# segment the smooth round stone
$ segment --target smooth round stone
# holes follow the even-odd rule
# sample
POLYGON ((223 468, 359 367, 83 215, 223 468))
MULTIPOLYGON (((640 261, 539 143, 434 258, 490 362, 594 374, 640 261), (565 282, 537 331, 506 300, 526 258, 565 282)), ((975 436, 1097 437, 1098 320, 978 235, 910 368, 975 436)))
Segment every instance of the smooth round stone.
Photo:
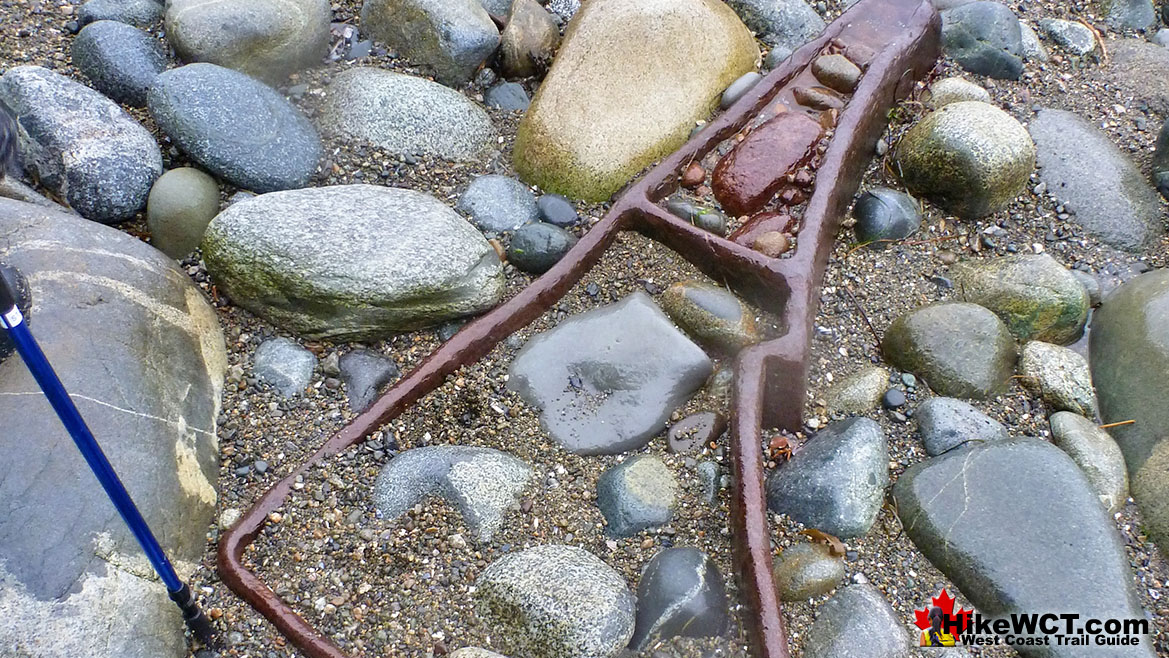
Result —
POLYGON ((764 67, 769 70, 773 70, 777 68, 793 54, 793 49, 783 46, 777 45, 770 50, 764 62, 764 67))
MULTIPOLYGON (((0 272, 9 288, 15 295, 17 307, 25 318, 30 322, 31 300, 31 292, 26 278, 18 269, 0 261, 0 272)), ((13 354, 15 350, 15 346, 9 336, 7 330, 0 335, 0 360, 4 359, 13 354)))
POLYGON ((716 211, 710 211, 706 212, 701 212, 694 218, 693 223, 698 227, 704 230, 721 236, 725 236, 727 232, 727 221, 725 216, 716 211))
POLYGON ((146 106, 147 91, 155 79, 166 67, 166 58, 159 43, 150 35, 130 25, 114 21, 102 20, 91 23, 83 28, 74 39, 71 50, 73 62, 98 91, 118 102, 138 107, 146 106))
POLYGON ((716 412, 700 412, 686 417, 674 424, 670 429, 667 436, 667 444, 670 451, 676 453, 685 453, 697 451, 717 440, 727 428, 727 421, 722 415, 716 412))
POLYGON ((760 235, 755 241, 752 247, 755 250, 771 258, 777 258, 791 249, 791 239, 784 233, 777 231, 769 231, 760 235))
POLYGON ((925 379, 932 390, 940 395, 984 399, 1006 392, 1016 358, 1014 340, 1001 320, 983 307, 967 303, 941 303, 919 308, 897 318, 886 331, 882 343, 882 352, 888 362, 899 369, 909 371, 925 379))
POLYGON ((797 49, 820 34, 826 26, 824 21, 814 7, 804 0, 731 0, 730 4, 750 29, 756 32, 761 40, 768 44, 793 50, 797 49))
POLYGON ((902 407, 906 404, 906 396, 901 390, 893 388, 886 391, 882 398, 882 405, 887 409, 896 409, 902 407))
POLYGON ((378 397, 383 387, 400 375, 399 370, 394 362, 379 353, 369 350, 359 349, 348 352, 338 359, 338 368, 341 379, 345 382, 350 408, 355 413, 364 412, 378 397))
POLYGON ((491 174, 478 177, 472 181, 457 203, 456 209, 470 216, 471 221, 482 231, 496 233, 511 231, 537 220, 538 210, 535 197, 526 185, 516 179, 500 175, 491 174))
POLYGON ((990 94, 986 89, 979 85, 959 77, 949 77, 937 81, 930 85, 925 99, 926 107, 930 109, 937 109, 952 103, 968 101, 976 101, 986 103, 991 103, 990 94))
POLYGON ((906 629, 907 621, 894 611, 882 593, 873 585, 856 583, 838 590, 835 595, 817 609, 816 619, 805 634, 806 649, 803 658, 839 658, 855 655, 871 658, 903 658, 909 654, 910 639, 906 629))
POLYGON ((740 99, 762 79, 762 75, 754 71, 750 71, 741 76, 729 85, 723 93, 720 100, 720 109, 727 109, 740 99))
POLYGON ((540 74, 551 62, 555 51, 560 41, 559 27, 551 14, 535 0, 513 0, 507 24, 501 35, 499 61, 502 74, 509 79, 524 78, 540 74))
POLYGON ((988 308, 1002 319, 1013 336, 1020 341, 1038 340, 1062 345, 1074 342, 1082 333, 1090 307, 1090 298, 1083 286, 1063 265, 1046 253, 1037 255, 1020 255, 964 261, 953 266, 951 270, 961 299, 988 308))
POLYGON ((566 197, 555 194, 545 194, 537 199, 537 210, 541 221, 560 227, 567 227, 577 224, 580 219, 574 206, 566 197))
POLYGON ((496 51, 500 43, 500 34, 491 17, 478 0, 363 0, 360 17, 362 32, 389 47, 411 62, 423 65, 435 72, 435 79, 444 84, 459 87, 470 81, 482 63, 496 51))
POLYGON ((1019 364, 1019 369, 1023 385, 1033 392, 1040 395, 1050 411, 1068 411, 1095 418, 1098 412, 1096 397, 1087 360, 1078 353, 1070 349, 1039 341, 1032 341, 1023 346, 1019 364))
POLYGON ((215 180, 203 172, 193 168, 178 168, 166 172, 157 180, 151 189, 147 205, 147 224, 151 234, 151 243, 172 258, 181 259, 199 246, 208 225, 219 211, 219 187, 215 180))
POLYGON ((1064 50, 1074 55, 1083 56, 1091 53, 1097 49, 1096 39, 1091 30, 1081 23, 1061 19, 1049 18, 1039 20, 1039 26, 1045 35, 1064 50))
POLYGON ((949 104, 927 115, 905 133, 894 154, 896 165, 910 193, 932 199, 945 209, 964 219, 977 219, 1003 208, 1024 190, 1035 167, 1036 151, 1027 130, 1006 112, 986 103, 966 101, 949 104))
POLYGON ((558 262, 577 243, 577 238, 566 230, 546 223, 536 222, 519 228, 513 235, 507 251, 507 260, 520 270, 535 274, 542 274, 558 262))
POLYGON ((985 442, 1010 438, 1004 426, 966 402, 953 398, 933 397, 918 406, 915 415, 918 425, 918 431, 928 456, 937 456, 967 442, 985 442))
POLYGON ((858 242, 868 244, 869 248, 879 250, 886 248, 890 242, 904 239, 920 228, 922 218, 918 204, 913 198, 903 193, 887 188, 874 188, 863 193, 858 199, 853 209, 853 216, 857 219, 854 229, 858 242))
POLYGON ((720 287, 696 281, 683 281, 671 285, 662 295, 660 301, 662 307, 679 326, 698 341, 735 354, 745 346, 759 342, 761 338, 750 310, 733 294, 720 287))
POLYGON ((829 414, 841 414, 858 415, 866 413, 880 403, 889 377, 888 371, 880 367, 872 366, 848 375, 835 384, 825 395, 826 406, 829 414))
POLYGON ((942 30, 943 52, 954 59, 966 70, 976 74, 1001 79, 1018 79, 1022 73, 1022 37, 1018 19, 1010 8, 996 2, 986 1, 976 1, 952 8, 942 12, 942 30))
POLYGON ((539 656, 543 658, 583 658, 587 656, 613 656, 626 647, 632 638, 635 626, 635 598, 622 577, 598 557, 579 547, 550 544, 505 554, 489 566, 477 580, 474 595, 480 617, 510 655, 539 656))
POLYGON ((484 102, 487 106, 508 111, 524 111, 530 106, 530 100, 526 91, 522 85, 514 82, 501 82, 489 88, 484 95, 484 102))
POLYGON ((728 601, 723 578, 713 561, 703 552, 695 548, 684 547, 663 550, 653 557, 643 570, 637 593, 637 614, 635 630, 630 646, 639 651, 657 642, 680 636, 691 637, 718 637, 724 633, 729 622, 728 601))
POLYGON ((826 87, 817 86, 797 87, 793 92, 793 96, 797 103, 816 110, 841 109, 844 105, 844 98, 836 92, 826 87))
POLYGON ((338 136, 367 141, 395 155, 427 155, 457 162, 473 160, 493 144, 497 134, 490 118, 483 109, 459 92, 421 78, 368 67, 358 67, 337 75, 326 89, 320 119, 323 130, 338 136))
POLYGON ((802 601, 829 593, 839 584, 846 574, 844 561, 831 555, 827 546, 805 542, 796 544, 784 550, 777 560, 773 572, 777 590, 782 601, 789 602, 802 601))
POLYGON ((1147 523, 1150 535, 1165 554, 1164 546, 1169 545, 1169 441, 1163 441, 1155 447, 1142 468, 1132 476, 1132 492, 1147 523))
POLYGON ((1069 411, 1059 411, 1050 416, 1053 443, 1065 451, 1082 470, 1104 506, 1111 513, 1118 511, 1124 505, 1128 495, 1128 476, 1123 455, 1119 447, 1106 430, 1101 429, 1089 419, 1069 411))
POLYGON ((672 520, 678 492, 678 484, 674 475, 659 458, 649 455, 637 455, 605 471, 597 480, 597 503, 607 523, 606 533, 614 537, 628 537, 647 529, 664 525, 672 520))
POLYGON ((272 83, 280 82, 290 73, 320 64, 328 49, 332 12, 328 0, 252 0, 232 2, 217 0, 167 0, 165 26, 168 39, 181 60, 188 62, 207 62, 242 72, 250 76, 272 83))
POLYGON ((716 399, 727 399, 733 390, 734 384, 734 372, 732 368, 728 367, 723 367, 713 373, 709 378, 706 385, 707 390, 712 397, 716 399))
POLYGON ((320 139, 311 123, 290 103, 273 89, 242 73, 212 64, 197 63, 166 71, 158 76, 147 97, 150 113, 161 130, 180 148, 206 169, 242 188, 260 193, 307 187, 315 172, 322 153, 320 139))
POLYGON ((137 27, 144 28, 149 27, 163 19, 163 4, 155 0, 88 0, 77 11, 77 21, 79 25, 84 26, 97 21, 106 20, 115 21, 137 27))
POLYGON ((255 352, 253 371, 256 377, 272 386, 284 397, 289 398, 302 393, 309 384, 318 361, 316 356, 291 339, 279 337, 264 341, 255 352))
POLYGON ((851 93, 859 83, 862 73, 859 67, 843 55, 839 54, 819 56, 812 64, 812 71, 817 80, 826 86, 840 93, 851 93))

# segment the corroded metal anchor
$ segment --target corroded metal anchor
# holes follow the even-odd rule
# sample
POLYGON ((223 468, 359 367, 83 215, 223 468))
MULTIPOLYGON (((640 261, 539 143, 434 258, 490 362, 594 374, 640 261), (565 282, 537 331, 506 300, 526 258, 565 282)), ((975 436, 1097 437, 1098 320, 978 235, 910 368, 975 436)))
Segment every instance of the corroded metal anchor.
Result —
MULTIPOLYGON (((497 343, 549 310, 595 264, 621 231, 637 231, 679 253, 713 279, 724 282, 759 307, 782 318, 786 334, 744 349, 735 362, 735 392, 732 404, 731 457, 735 481, 731 521, 738 577, 750 611, 748 618, 756 658, 789 658, 787 639, 774 583, 763 474, 762 429, 769 426, 794 431, 801 429, 811 336, 820 286, 836 234, 887 121, 887 111, 932 68, 940 52, 940 18, 929 0, 861 0, 688 142, 624 192, 607 213, 558 264, 511 299, 463 328, 291 473, 274 485, 219 541, 218 571, 228 586, 274 624, 279 630, 311 658, 346 658, 346 654, 286 604, 242 562, 244 551, 256 538, 272 513, 284 504, 298 475, 361 441, 443 383, 447 376, 487 355, 497 343), (810 139, 793 139, 788 130, 774 130, 777 169, 812 164, 816 169, 810 197, 784 191, 778 178, 759 186, 765 193, 742 197, 745 211, 757 213, 728 238, 719 237, 665 211, 659 204, 677 189, 680 176, 687 167, 746 130, 761 128, 785 113, 811 117, 824 131, 804 131, 810 139), (836 107, 825 107, 808 90, 820 85, 810 67, 815 58, 839 52, 864 70, 859 83, 836 107), (761 234, 779 231, 795 232, 796 246, 775 259, 753 248, 761 234)), ((733 158, 750 133, 723 158, 733 158)), ((745 163, 742 175, 753 176, 745 163)), ((763 131, 753 141, 767 138, 763 131)))

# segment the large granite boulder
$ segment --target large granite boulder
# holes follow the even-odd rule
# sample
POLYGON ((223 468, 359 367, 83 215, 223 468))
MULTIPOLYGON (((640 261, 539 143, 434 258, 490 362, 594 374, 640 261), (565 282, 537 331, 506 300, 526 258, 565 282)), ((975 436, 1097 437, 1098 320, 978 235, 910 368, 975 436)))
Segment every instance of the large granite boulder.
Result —
POLYGON ((1102 417, 1105 423, 1131 420, 1136 422, 1111 428, 1110 432, 1123 452, 1131 479, 1133 496, 1146 515, 1146 520, 1160 543, 1169 545, 1169 513, 1166 509, 1166 494, 1169 490, 1169 409, 1165 403, 1169 392, 1169 286, 1169 270, 1158 270, 1133 279, 1109 295, 1094 316, 1090 338, 1090 362, 1102 417))
MULTIPOLYGON (((215 426, 227 362, 223 336, 211 306, 169 258, 133 237, 65 213, 0 198, 0 230, 5 236, 0 258, 24 272, 35 304, 29 325, 93 433, 181 575, 188 575, 206 552, 206 531, 214 516, 219 460, 215 426)), ((127 658, 187 657, 181 616, 20 358, 12 356, 0 364, 0 486, 0 655, 28 658, 91 656, 127 658)))
POLYGON ((320 63, 328 49, 332 11, 328 0, 236 0, 229 2, 218 0, 168 0, 166 4, 165 26, 168 40, 183 62, 208 62, 236 70, 273 83, 279 82, 291 73, 320 63))
POLYGON ((469 82, 479 67, 499 46, 500 34, 490 16, 478 0, 364 0, 361 13, 362 27, 369 35, 393 48, 409 59, 434 71, 436 79, 445 84, 459 87, 469 82))
POLYGON ((411 190, 368 185, 348 185, 268 193, 232 204, 211 222, 204 237, 203 250, 208 269, 220 287, 236 303, 282 327, 308 336, 361 340, 427 326, 487 310, 501 299, 504 282, 500 260, 486 239, 445 204, 431 196, 411 190))
POLYGON ((195 63, 159 74, 148 93, 148 108, 160 130, 202 167, 244 189, 259 193, 304 187, 310 182, 323 151, 315 127, 293 105, 274 89, 240 72, 207 63, 195 63))
POLYGON ((688 136, 696 120, 704 118, 714 109, 724 88, 753 67, 760 54, 751 34, 730 8, 717 0, 589 0, 575 16, 552 67, 519 126, 515 147, 515 166, 522 178, 546 190, 592 201, 604 201, 648 164, 676 149, 688 136))
MULTIPOLYGON (((1043 440, 1024 438, 969 445, 912 466, 899 479, 893 489, 899 517, 909 538, 960 590, 982 614, 995 619, 1018 613, 1078 613, 1084 618, 1145 618, 1134 594, 1128 558, 1115 525, 1079 467, 1062 450, 1043 440)), ((1107 656, 1151 658, 1154 654, 1149 637, 1137 646, 1076 647, 1042 646, 1020 647, 1024 656, 1051 657, 1107 656)))
POLYGON ((326 89, 320 120, 323 130, 342 138, 355 138, 369 142, 392 155, 429 155, 453 161, 470 161, 494 144, 497 132, 485 111, 461 93, 425 79, 368 67, 359 67, 338 74, 326 89))
POLYGON ((638 291, 617 303, 580 314, 529 340, 512 361, 508 386, 541 411, 541 425, 553 440, 576 454, 616 454, 644 446, 665 424, 671 413, 704 384, 712 370, 712 363, 702 350, 677 329, 647 294, 638 291))
POLYGON ((26 168, 36 176, 44 186, 58 193, 73 209, 86 218, 105 223, 114 223, 129 219, 145 206, 152 183, 162 174, 162 157, 154 137, 115 103, 96 91, 59 74, 37 66, 19 66, 9 69, 0 79, 0 100, 19 117, 19 150, 26 168))
POLYGON ((1028 128, 1037 148, 1040 179, 1055 198, 1072 209, 1074 221, 1100 240, 1114 247, 1131 251, 1140 251, 1150 246, 1164 231, 1160 222, 1161 208, 1157 193, 1149 184, 1136 165, 1118 149, 1109 137, 1090 122, 1073 113, 1061 110, 1043 109, 1030 123, 1028 128))

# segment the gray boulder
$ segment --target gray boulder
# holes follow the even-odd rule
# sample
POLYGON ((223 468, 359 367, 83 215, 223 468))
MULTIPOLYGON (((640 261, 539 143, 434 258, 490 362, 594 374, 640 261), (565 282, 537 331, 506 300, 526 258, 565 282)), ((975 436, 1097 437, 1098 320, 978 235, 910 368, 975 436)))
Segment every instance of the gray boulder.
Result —
POLYGON ((729 623, 728 604, 723 577, 710 557, 696 548, 684 547, 663 550, 653 557, 643 570, 637 593, 637 617, 634 635, 629 646, 641 652, 651 643, 679 636, 694 637, 721 636, 729 623))
POLYGON ((1123 454, 1106 430, 1101 429, 1090 419, 1068 411, 1059 411, 1050 417, 1053 443, 1065 451, 1081 469, 1104 506, 1111 514, 1123 508, 1129 492, 1128 477, 1123 454))
POLYGON ((968 442, 986 442, 1010 438, 1004 426, 966 402, 952 398, 934 397, 921 404, 917 409, 915 415, 918 425, 918 431, 928 455, 933 456, 939 455, 968 442))
POLYGON ((254 374, 260 380, 269 384, 285 398, 289 398, 302 394, 310 382, 317 363, 317 357, 293 340, 287 338, 279 337, 264 341, 256 351, 254 359, 254 374))
POLYGON ((390 153, 400 155, 427 155, 454 161, 470 161, 491 147, 495 140, 497 131, 483 109, 463 95, 439 84, 420 78, 372 68, 349 69, 336 76, 326 89, 320 120, 323 130, 335 135, 367 141, 390 153))
POLYGON ((440 496, 458 509, 464 520, 480 542, 489 542, 502 527, 506 513, 518 503, 518 499, 532 478, 532 470, 521 460, 505 452, 486 448, 450 445, 417 447, 400 453, 383 468, 375 483, 373 497, 380 518, 394 520, 430 495, 440 496))
POLYGON ((79 25, 84 26, 96 21, 105 20, 115 21, 142 28, 147 28, 162 20, 164 11, 163 4, 155 0, 88 0, 77 10, 77 20, 79 25))
POLYGON ((808 630, 805 639, 805 657, 812 658, 902 658, 910 649, 910 639, 905 630, 905 620, 896 614, 882 593, 870 584, 853 584, 839 591, 819 608, 816 620, 808 630))
POLYGON ((942 36, 944 52, 958 62, 964 69, 973 73, 1000 79, 1018 79, 1022 72, 1022 36, 1017 18, 1010 8, 996 2, 981 0, 960 5, 942 12, 942 36))
POLYGON ((768 507, 773 512, 787 515, 797 522, 842 538, 860 537, 867 533, 877 518, 889 483, 888 450, 885 436, 877 422, 867 418, 851 418, 830 425, 816 434, 787 460, 768 475, 766 483, 768 507))
POLYGON ((943 303, 922 307, 897 318, 883 335, 882 352, 888 362, 900 369, 911 372, 925 379, 932 390, 940 395, 983 399, 1004 393, 1013 371, 1016 355, 1015 344, 1007 328, 998 317, 983 307, 968 303, 943 303))
POLYGON ((55 191, 83 217, 105 223, 114 223, 129 219, 145 206, 151 186, 162 172, 161 154, 153 136, 116 104, 101 94, 64 76, 37 66, 20 66, 9 69, 0 79, 0 98, 20 119, 20 155, 27 169, 35 174, 44 186, 55 191))
POLYGON ((605 471, 597 480, 597 503, 607 523, 607 533, 616 537, 628 537, 647 529, 668 524, 673 517, 678 493, 678 484, 674 475, 660 459, 651 455, 637 455, 605 471))
MULTIPOLYGON (((1080 614, 1084 618, 1145 618, 1134 594, 1128 557, 1113 522, 1079 467, 1061 449, 1039 439, 1023 438, 972 445, 914 465, 898 479, 893 491, 902 526, 911 540, 982 614, 995 619, 1017 613, 1051 610, 1080 614)), ((1025 656, 1046 657, 1098 656, 1151 658, 1154 654, 1150 637, 1137 646, 1085 647, 1034 646, 1022 648, 1025 656)))
POLYGON ((627 646, 633 634, 635 599, 621 576, 601 560, 582 548, 560 545, 543 545, 505 555, 489 566, 476 582, 475 597, 480 617, 493 631, 509 654, 537 656, 544 658, 588 658, 612 656, 627 646))
POLYGON ((165 26, 168 39, 183 62, 207 62, 235 70, 272 83, 280 82, 289 74, 321 63, 328 49, 332 11, 328 0, 253 0, 230 2, 215 0, 167 0, 165 26))
POLYGON ((619 302, 572 317, 548 331, 531 338, 512 361, 508 386, 541 412, 541 425, 552 439, 571 452, 578 454, 616 454, 644 446, 654 435, 664 429, 668 416, 705 383, 712 371, 711 361, 701 349, 680 333, 646 293, 636 292, 619 302))
POLYGON ((469 82, 478 68, 500 45, 500 34, 490 16, 478 0, 364 0, 361 13, 362 28, 373 38, 383 42, 409 59, 432 69, 440 82, 453 86, 461 86, 469 82))
POLYGON ((813 7, 803 0, 731 0, 727 3, 733 8, 747 26, 758 34, 763 41, 772 46, 778 46, 792 52, 819 35, 827 25, 813 7))
POLYGON ((197 63, 167 71, 159 75, 148 93, 149 110, 159 128, 194 160, 208 170, 240 187, 259 193, 307 186, 314 174, 322 152, 320 140, 311 123, 289 102, 275 90, 242 73, 209 63, 197 63))
POLYGON ((406 189, 366 185, 348 185, 269 193, 235 203, 218 215, 208 227, 202 247, 209 272, 234 302, 280 326, 309 336, 363 340, 428 326, 490 309, 501 299, 504 281, 498 256, 482 235, 444 204, 429 195, 406 189))
POLYGON ((73 63, 96 89, 117 102, 139 107, 146 106, 147 91, 154 80, 166 67, 166 58, 158 41, 143 31, 124 23, 104 20, 91 23, 79 32, 73 41, 71 52, 73 63))
POLYGON ((1156 192, 1150 187, 1135 164, 1114 145, 1111 139, 1086 120, 1073 113, 1061 110, 1043 109, 1030 123, 1028 128, 1037 148, 1040 179, 1055 198, 1073 210, 1072 220, 1102 241, 1117 248, 1138 252, 1150 246, 1164 231, 1157 219, 1161 211, 1156 192))
POLYGON ((1063 345, 1074 342, 1081 336, 1090 308, 1090 298, 1085 288, 1070 271, 1047 253, 1036 255, 1016 255, 960 262, 952 268, 960 299, 985 307, 1000 317, 1014 337, 1020 341, 1039 340, 1063 345))
MULTIPOLYGON (((5 236, 0 258, 25 274, 36 308, 29 325, 112 464, 180 574, 187 575, 206 555, 206 532, 214 517, 219 459, 216 425, 227 362, 223 337, 214 311, 186 275, 161 253, 129 235, 65 213, 0 198, 0 230, 5 236)), ((120 658, 181 658, 188 655, 181 616, 25 366, 17 357, 0 362, 0 421, 7 430, 0 435, 0 495, 9 502, 0 522, 0 655, 34 658, 70 656, 116 656, 120 658)))
POLYGON ((515 230, 538 219, 538 210, 535 197, 525 184, 507 176, 489 174, 475 178, 459 198, 456 209, 468 215, 472 223, 484 232, 495 233, 515 230))
POLYGON ((1151 0, 1095 0, 1094 4, 1102 10, 1109 24, 1116 29, 1146 30, 1156 22, 1155 11, 1151 0))

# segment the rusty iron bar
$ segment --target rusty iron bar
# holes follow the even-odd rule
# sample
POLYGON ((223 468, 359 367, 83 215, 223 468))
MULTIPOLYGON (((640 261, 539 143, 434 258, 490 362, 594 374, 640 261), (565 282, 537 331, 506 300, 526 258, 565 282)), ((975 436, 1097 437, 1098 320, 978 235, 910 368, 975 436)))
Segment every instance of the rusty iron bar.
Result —
POLYGON ((788 333, 742 350, 736 360, 732 408, 731 457, 734 479, 731 522, 737 574, 749 608, 750 634, 755 658, 789 658, 786 634, 772 575, 771 543, 764 486, 762 433, 765 426, 795 431, 802 427, 811 332, 821 284, 836 233, 887 121, 887 111, 932 68, 940 52, 940 19, 929 0, 862 0, 833 22, 820 37, 799 49, 722 115, 623 193, 603 219, 593 226, 559 263, 512 298, 467 325, 338 432, 302 464, 270 488, 220 539, 217 564, 221 579, 310 658, 348 658, 347 654, 301 617, 244 564, 244 553, 267 524, 269 515, 285 504, 296 478, 315 465, 360 442, 440 385, 449 374, 486 356, 497 343, 536 319, 567 293, 600 258, 621 231, 636 231, 674 250, 711 277, 725 283, 759 307, 782 316, 788 333), (680 172, 742 129, 780 95, 827 47, 843 45, 849 54, 861 53, 867 67, 860 83, 842 112, 816 174, 816 185, 805 209, 797 247, 784 257, 775 259, 703 230, 663 210, 658 203, 677 189, 680 172))

